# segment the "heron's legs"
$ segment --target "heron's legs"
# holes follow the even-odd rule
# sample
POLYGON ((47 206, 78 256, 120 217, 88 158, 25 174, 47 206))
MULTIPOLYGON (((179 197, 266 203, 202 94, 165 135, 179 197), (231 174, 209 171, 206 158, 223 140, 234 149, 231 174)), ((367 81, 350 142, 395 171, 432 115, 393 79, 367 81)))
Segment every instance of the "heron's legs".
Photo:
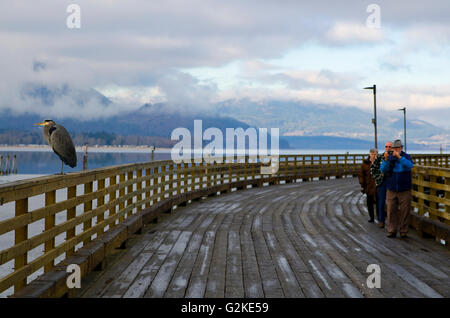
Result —
POLYGON ((63 175, 63 162, 61 159, 61 175, 63 175))

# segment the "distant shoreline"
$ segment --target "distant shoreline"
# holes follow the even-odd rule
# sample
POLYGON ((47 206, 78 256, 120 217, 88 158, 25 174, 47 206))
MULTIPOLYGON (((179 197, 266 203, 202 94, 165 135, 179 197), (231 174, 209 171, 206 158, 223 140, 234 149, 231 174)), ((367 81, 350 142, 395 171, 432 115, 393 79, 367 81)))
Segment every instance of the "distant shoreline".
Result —
MULTIPOLYGON (((295 149, 284 149, 280 150, 280 154, 306 154, 304 155, 313 154, 343 154, 347 153, 352 154, 363 154, 368 153, 368 149, 359 148, 349 149, 335 149, 331 148, 327 149, 293 148, 295 149)), ((149 146, 134 146, 130 145, 118 146, 108 146, 88 146, 88 153, 118 153, 122 152, 133 153, 146 153, 150 154, 151 150, 149 146)), ((50 152, 53 150, 47 145, 0 145, 0 151, 17 152, 25 152, 29 151, 44 152, 50 152)), ((441 152, 433 149, 424 149, 422 150, 409 150, 406 152, 413 154, 438 154, 441 152)), ((172 148, 155 147, 155 153, 164 154, 171 153, 172 148)), ((77 146, 76 151, 80 153, 84 152, 83 146, 77 146)), ((449 151, 443 151, 444 155, 449 151)))
MULTIPOLYGON (((105 146, 88 146, 88 152, 117 152, 124 151, 128 152, 147 153, 151 153, 151 150, 149 146, 133 146, 129 145, 119 146, 105 146)), ((52 151, 49 145, 0 145, 0 151, 52 151)), ((171 148, 155 147, 155 153, 171 153, 171 148)), ((84 152, 83 146, 76 146, 76 152, 84 152)))

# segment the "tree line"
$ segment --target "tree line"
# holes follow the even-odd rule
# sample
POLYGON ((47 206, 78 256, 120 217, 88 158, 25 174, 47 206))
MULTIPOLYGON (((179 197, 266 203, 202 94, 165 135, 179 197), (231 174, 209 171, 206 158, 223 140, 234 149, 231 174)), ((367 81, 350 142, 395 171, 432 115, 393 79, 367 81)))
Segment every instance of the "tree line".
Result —
MULTIPOLYGON (((152 136, 120 135, 113 133, 103 132, 76 133, 71 135, 73 141, 76 146, 81 146, 85 144, 94 145, 100 145, 121 146, 125 145, 134 146, 142 146, 171 147, 177 142, 165 137, 152 136)), ((15 131, 0 131, 0 145, 8 145, 47 144, 41 132, 34 132, 17 130, 15 131)))

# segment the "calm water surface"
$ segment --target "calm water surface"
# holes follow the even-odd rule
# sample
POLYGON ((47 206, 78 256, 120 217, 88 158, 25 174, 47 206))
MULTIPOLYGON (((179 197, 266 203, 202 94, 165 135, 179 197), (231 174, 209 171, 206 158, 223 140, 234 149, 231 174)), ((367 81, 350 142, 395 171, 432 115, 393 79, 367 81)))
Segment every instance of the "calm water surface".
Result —
MULTIPOLYGON (((61 166, 61 162, 56 154, 51 151, 28 151, 24 150, 18 151, 2 151, 0 148, 0 153, 5 159, 8 154, 11 158, 16 154, 18 166, 18 174, 34 174, 43 175, 60 173, 61 166)), ((151 160, 151 152, 142 152, 122 151, 110 152, 89 152, 87 157, 88 161, 88 169, 93 169, 103 167, 130 163, 147 162, 151 160)), ((342 150, 305 150, 299 149, 297 150, 281 150, 280 154, 344 154, 348 151, 342 150)), ((76 172, 83 170, 83 162, 84 152, 77 152, 77 165, 74 169, 64 164, 64 172, 76 172)), ((171 158, 170 152, 155 152, 154 156, 154 160, 166 160, 171 158)), ((352 154, 356 154, 368 153, 368 150, 355 149, 357 150, 349 150, 348 153, 352 154)), ((437 153, 439 152, 412 151, 409 153, 437 153)))

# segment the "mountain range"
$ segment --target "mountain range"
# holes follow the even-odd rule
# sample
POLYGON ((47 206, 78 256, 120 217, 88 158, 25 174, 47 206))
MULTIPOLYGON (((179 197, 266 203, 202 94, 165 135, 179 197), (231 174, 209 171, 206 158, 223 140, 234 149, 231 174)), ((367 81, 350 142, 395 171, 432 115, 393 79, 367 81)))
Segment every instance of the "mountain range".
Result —
MULTIPOLYGON (((225 134, 226 128, 280 128, 280 148, 321 149, 325 148, 340 149, 362 149, 373 145, 373 126, 371 122, 373 114, 357 107, 315 104, 307 102, 297 101, 265 100, 256 102, 246 99, 227 100, 214 105, 207 111, 196 111, 194 106, 179 107, 179 112, 163 103, 143 105, 134 110, 125 110, 113 115, 108 115, 114 103, 94 89, 86 90, 77 90, 63 85, 56 89, 42 85, 28 84, 22 91, 23 96, 45 106, 37 112, 19 112, 8 109, 0 110, 0 133, 11 131, 37 131, 33 124, 44 119, 52 119, 62 124, 72 133, 106 133, 124 136, 153 136, 170 139, 171 132, 176 128, 183 127, 193 131, 194 119, 203 120, 203 129, 210 127, 217 127, 225 134), (52 107, 67 99, 71 100, 72 106, 84 109, 93 103, 104 110, 105 116, 88 120, 80 116, 74 116, 59 118, 51 118, 43 113, 46 107, 52 107)), ((407 123, 408 145, 423 149, 425 147, 437 149, 442 145, 447 148, 450 132, 420 119, 408 118, 407 123)), ((378 134, 379 146, 387 140, 403 138, 403 120, 401 112, 380 111, 378 115, 378 134)))

